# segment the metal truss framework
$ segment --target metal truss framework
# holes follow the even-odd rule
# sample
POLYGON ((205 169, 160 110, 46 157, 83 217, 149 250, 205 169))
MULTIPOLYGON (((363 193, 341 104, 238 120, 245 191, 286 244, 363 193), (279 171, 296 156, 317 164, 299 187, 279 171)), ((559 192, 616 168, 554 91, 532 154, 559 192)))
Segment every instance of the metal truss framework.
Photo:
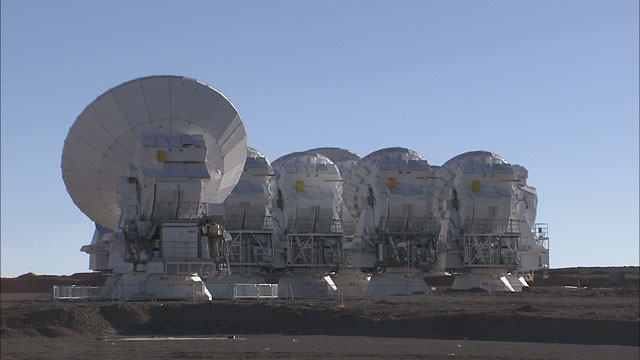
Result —
POLYGON ((425 267, 436 264, 437 260, 436 251, 438 235, 429 233, 393 232, 380 232, 377 245, 382 247, 381 253, 382 259, 378 258, 378 266, 402 266, 410 268, 425 267))
POLYGON ((295 233, 287 235, 288 250, 287 251, 288 266, 297 267, 317 267, 321 266, 334 267, 339 267, 343 262, 343 251, 344 235, 340 234, 326 233, 295 233))
POLYGON ((243 230, 228 231, 232 239, 230 244, 229 259, 230 266, 238 266, 242 267, 249 266, 271 266, 274 260, 273 255, 274 255, 273 232, 269 231, 243 230))
POLYGON ((517 268, 520 264, 520 259, 518 254, 520 249, 520 234, 516 234, 484 233, 480 234, 476 233, 464 234, 464 245, 463 254, 465 267, 498 267, 517 268))

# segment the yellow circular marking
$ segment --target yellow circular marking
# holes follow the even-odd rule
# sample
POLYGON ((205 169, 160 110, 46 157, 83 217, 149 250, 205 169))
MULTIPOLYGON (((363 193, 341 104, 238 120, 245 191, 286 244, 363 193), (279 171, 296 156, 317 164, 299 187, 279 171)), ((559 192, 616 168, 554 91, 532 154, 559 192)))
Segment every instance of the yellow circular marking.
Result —
POLYGON ((481 186, 479 181, 477 180, 473 180, 471 184, 471 188, 473 192, 478 192, 480 190, 481 186))
POLYGON ((389 189, 392 190, 396 188, 396 179, 392 177, 389 177, 386 184, 389 189))

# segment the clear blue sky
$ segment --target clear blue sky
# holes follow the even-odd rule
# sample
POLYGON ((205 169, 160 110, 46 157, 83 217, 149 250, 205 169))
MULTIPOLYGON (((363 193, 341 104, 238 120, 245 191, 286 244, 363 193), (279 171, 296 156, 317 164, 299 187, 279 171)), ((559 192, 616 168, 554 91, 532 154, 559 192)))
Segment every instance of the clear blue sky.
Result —
POLYGON ((552 267, 611 265, 639 265, 638 209, 639 147, 638 0, 576 1, 226 1, 46 1, 4 0, 1 4, 1 261, 1 276, 14 276, 30 271, 41 274, 66 274, 88 270, 88 256, 78 250, 90 241, 94 226, 72 203, 61 178, 60 161, 64 138, 78 114, 101 93, 130 79, 149 75, 172 74, 197 78, 219 89, 235 104, 245 122, 249 143, 273 160, 286 153, 322 146, 340 146, 364 155, 383 147, 404 146, 420 152, 430 163, 438 165, 463 152, 485 148, 529 169, 529 181, 539 192, 538 221, 550 223, 552 267))

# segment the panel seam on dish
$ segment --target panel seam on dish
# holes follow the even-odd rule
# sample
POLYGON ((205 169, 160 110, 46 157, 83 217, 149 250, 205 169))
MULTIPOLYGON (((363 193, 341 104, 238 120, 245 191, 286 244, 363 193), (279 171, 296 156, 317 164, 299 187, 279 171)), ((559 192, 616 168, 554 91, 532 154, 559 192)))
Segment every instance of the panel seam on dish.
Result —
POLYGON ((115 101, 118 106, 118 108, 123 116, 127 122, 128 126, 129 124, 129 129, 132 129, 133 131, 133 127, 127 116, 122 108, 122 107, 115 93, 112 90, 114 89, 110 89, 109 91, 112 95, 114 97, 115 101))
MULTIPOLYGON (((190 111, 189 115, 187 120, 189 124, 189 126, 192 126, 192 119, 193 113, 195 106, 196 96, 198 89, 198 84, 196 80, 195 84, 192 99, 190 111)), ((183 82, 185 81, 183 77, 183 82)))
MULTIPOLYGON (((119 143, 117 138, 110 132, 100 120, 91 110, 90 108, 87 108, 87 110, 105 130, 112 138, 114 141, 119 143)), ((132 158, 134 157, 124 146, 123 148, 127 154, 132 158)), ((111 148, 113 144, 114 143, 110 144, 107 150, 107 151, 111 149, 111 148)), ((105 151, 105 156, 107 156, 106 153, 105 151)))
POLYGON ((148 121, 151 125, 152 123, 151 115, 150 113, 146 96, 142 83, 139 78, 138 81, 138 83, 140 87, 142 93, 145 106, 145 110, 147 114, 148 121))
POLYGON ((172 104, 172 90, 171 79, 169 76, 167 79, 168 92, 169 96, 168 106, 169 104, 169 120, 168 118, 169 126, 169 135, 170 137, 173 133, 172 125, 173 121, 172 104))

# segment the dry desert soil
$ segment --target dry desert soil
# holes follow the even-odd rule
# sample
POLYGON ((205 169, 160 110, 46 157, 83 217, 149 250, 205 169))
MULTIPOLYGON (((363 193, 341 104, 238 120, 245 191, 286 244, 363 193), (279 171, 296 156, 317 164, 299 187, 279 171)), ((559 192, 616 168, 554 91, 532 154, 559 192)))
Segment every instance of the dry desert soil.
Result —
MULTIPOLYGON (((549 279, 537 279, 530 291, 519 293, 458 292, 439 288, 429 294, 356 299, 290 300, 219 300, 207 302, 3 301, 1 307, 1 359, 77 359, 94 358, 121 359, 168 358, 191 359, 228 358, 361 358, 562 359, 638 359, 640 355, 640 300, 638 284, 639 267, 622 268, 580 268, 551 270, 549 279), (576 285, 579 280, 581 288, 567 288, 562 285, 576 285), (620 272, 626 273, 621 281, 620 272)), ((2 293, 25 293, 38 287, 38 276, 29 275, 21 282, 15 279, 2 279, 2 293)))

